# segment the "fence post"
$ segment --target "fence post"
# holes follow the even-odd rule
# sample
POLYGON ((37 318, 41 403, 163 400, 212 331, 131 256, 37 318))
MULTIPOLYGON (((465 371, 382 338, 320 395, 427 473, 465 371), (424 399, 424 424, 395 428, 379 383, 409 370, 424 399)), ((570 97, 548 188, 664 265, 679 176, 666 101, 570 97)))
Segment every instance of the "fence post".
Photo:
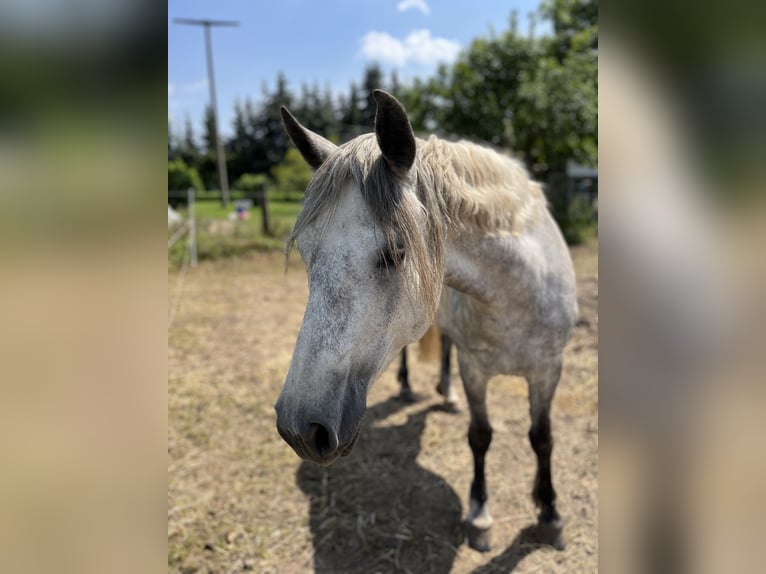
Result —
POLYGON ((257 196, 262 215, 262 228, 264 235, 270 236, 271 234, 269 222, 268 209, 267 186, 264 182, 261 186, 261 189, 257 196))
POLYGON ((192 267, 196 267, 197 265, 196 227, 195 208, 195 190, 192 188, 188 188, 188 226, 189 224, 188 233, 188 241, 187 245, 190 252, 190 263, 192 267))

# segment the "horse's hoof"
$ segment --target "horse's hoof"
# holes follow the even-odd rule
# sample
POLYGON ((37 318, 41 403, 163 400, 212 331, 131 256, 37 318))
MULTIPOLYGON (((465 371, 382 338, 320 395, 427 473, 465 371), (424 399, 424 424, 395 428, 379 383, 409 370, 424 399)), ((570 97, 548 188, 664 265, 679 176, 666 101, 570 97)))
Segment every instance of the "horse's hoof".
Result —
POLYGON ((416 403, 416 398, 414 394, 411 390, 407 389, 401 391, 398 396, 398 399, 406 403, 416 403))
POLYGON ((467 532, 468 543, 471 549, 481 552, 487 552, 491 550, 490 534, 492 530, 488 529, 479 529, 469 524, 466 526, 467 532))
POLYGON ((454 414, 460 414, 461 410, 457 402, 451 401, 445 401, 442 405, 442 410, 447 413, 454 414))
POLYGON ((549 545, 562 552, 566 546, 565 539, 563 535, 563 522, 557 514, 551 515, 545 513, 541 513, 538 520, 538 526, 537 528, 539 541, 544 544, 549 545))
POLYGON ((561 530, 549 530, 545 527, 541 526, 539 528, 540 532, 539 537, 541 543, 548 545, 559 551, 564 551, 566 547, 565 539, 561 530))

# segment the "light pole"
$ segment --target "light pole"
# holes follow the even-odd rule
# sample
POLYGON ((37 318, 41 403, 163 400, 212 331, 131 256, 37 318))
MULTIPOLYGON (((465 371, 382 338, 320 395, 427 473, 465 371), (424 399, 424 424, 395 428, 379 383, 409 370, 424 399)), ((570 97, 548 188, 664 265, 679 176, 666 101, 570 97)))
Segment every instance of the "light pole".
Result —
POLYGON ((213 66, 212 49, 212 44, 210 30, 212 26, 226 27, 236 27, 240 23, 236 21, 220 21, 203 19, 203 20, 180 18, 175 18, 174 23, 186 25, 195 25, 204 27, 205 37, 208 79, 210 91, 210 103, 213 115, 216 146, 217 164, 222 203, 224 207, 228 206, 229 200, 229 188, 225 154, 219 131, 217 104, 213 66))

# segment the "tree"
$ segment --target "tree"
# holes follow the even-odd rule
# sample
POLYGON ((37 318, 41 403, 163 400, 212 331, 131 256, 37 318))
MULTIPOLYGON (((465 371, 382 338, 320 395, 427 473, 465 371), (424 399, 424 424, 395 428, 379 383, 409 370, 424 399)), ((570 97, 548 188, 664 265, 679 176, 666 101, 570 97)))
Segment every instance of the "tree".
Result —
POLYGON ((268 182, 268 177, 264 174, 255 174, 245 173, 236 180, 233 187, 234 190, 252 193, 261 191, 268 182))
POLYGON ((332 90, 329 85, 326 85, 323 93, 318 100, 319 110, 318 114, 320 121, 320 125, 322 132, 327 138, 337 142, 340 134, 340 125, 337 108, 333 96, 332 90))
POLYGON ((373 64, 366 67, 362 85, 362 89, 364 101, 360 116, 360 122, 362 126, 373 127, 377 108, 377 104, 373 95, 373 90, 378 89, 385 89, 383 82, 383 74, 380 68, 377 64, 373 64))
POLYGON ((525 161, 536 178, 545 180, 552 173, 564 171, 567 159, 576 159, 584 163, 595 164, 597 141, 597 9, 593 0, 553 0, 542 9, 542 18, 554 19, 555 36, 538 38, 519 34, 516 13, 511 14, 509 29, 503 33, 475 39, 450 69, 441 65, 436 76, 405 91, 404 96, 415 129, 435 130, 455 135, 467 136, 511 150, 525 161))
POLYGON ((568 159, 575 159, 581 163, 593 165, 597 160, 597 62, 595 56, 582 51, 573 50, 567 53, 561 63, 554 55, 541 58, 533 71, 524 73, 516 101, 516 108, 513 121, 513 138, 516 148, 523 151, 529 168, 537 175, 544 178, 551 172, 563 173, 568 159))
POLYGON ((203 133, 204 151, 200 153, 195 164, 206 189, 219 189, 220 183, 217 170, 216 129, 215 120, 211 105, 205 107, 203 118, 203 133))
POLYGON ((210 105, 205 106, 203 121, 204 131, 203 138, 205 146, 205 153, 215 155, 217 144, 217 131, 214 112, 210 105))
POLYGON ((168 161, 168 187, 169 191, 185 191, 191 188, 199 191, 203 189, 202 182, 196 169, 187 165, 181 159, 168 161))
POLYGON ((234 104, 233 135, 226 143, 227 162, 229 171, 230 180, 235 181, 244 173, 252 172, 256 166, 252 158, 257 146, 250 126, 253 113, 251 100, 247 99, 243 105, 239 100, 234 104))
POLYGON ((188 113, 185 117, 184 126, 184 131, 181 139, 178 145, 178 157, 183 160, 184 163, 190 166, 196 166, 199 162, 200 153, 196 141, 192 124, 188 113))
POLYGON ((341 139, 345 141, 359 134, 359 127, 362 123, 361 109, 359 103, 357 85, 353 81, 350 87, 349 98, 344 103, 342 107, 342 128, 341 139))
POLYGON ((389 92, 396 97, 399 98, 401 94, 401 84, 399 80, 398 74, 396 70, 392 70, 390 78, 389 92))
POLYGON ((285 155, 284 161, 272 168, 272 176, 278 190, 285 194, 296 192, 303 192, 311 179, 312 173, 310 168, 296 148, 290 148, 285 155))
POLYGON ((567 160, 574 159, 584 164, 595 165, 597 161, 597 78, 598 74, 597 51, 598 42, 597 3, 593 0, 553 0, 543 5, 542 16, 553 20, 555 36, 540 40, 541 53, 532 69, 524 71, 516 103, 513 125, 513 138, 516 149, 522 150, 529 167, 536 176, 546 179, 551 173, 564 173, 567 160))
POLYGON ((282 161, 290 145, 289 140, 282 125, 280 106, 292 107, 293 97, 287 86, 287 80, 283 73, 279 73, 277 79, 275 92, 269 92, 268 88, 264 87, 263 94, 263 100, 258 110, 250 120, 254 138, 257 144, 253 154, 255 165, 254 173, 266 172, 282 161))
POLYGON ((171 160, 178 159, 180 156, 180 152, 177 140, 175 135, 173 131, 172 123, 169 118, 168 123, 168 159, 171 160))

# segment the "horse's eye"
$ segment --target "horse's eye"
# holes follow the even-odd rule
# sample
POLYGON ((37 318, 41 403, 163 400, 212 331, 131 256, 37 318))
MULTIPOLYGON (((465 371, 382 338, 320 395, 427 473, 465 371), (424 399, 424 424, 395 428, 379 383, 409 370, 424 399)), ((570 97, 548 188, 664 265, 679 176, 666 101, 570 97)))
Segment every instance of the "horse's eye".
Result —
POLYGON ((401 247, 391 249, 387 248, 380 252, 377 263, 378 270, 395 270, 403 263, 405 256, 405 249, 401 247))

